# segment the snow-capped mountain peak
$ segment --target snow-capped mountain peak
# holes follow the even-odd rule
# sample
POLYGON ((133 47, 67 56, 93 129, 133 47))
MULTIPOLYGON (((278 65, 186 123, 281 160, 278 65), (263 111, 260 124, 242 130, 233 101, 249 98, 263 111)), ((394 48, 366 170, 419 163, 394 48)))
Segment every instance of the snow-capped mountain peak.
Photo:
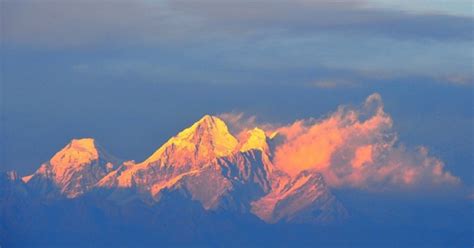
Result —
POLYGON ((257 127, 253 129, 248 131, 247 131, 243 138, 243 141, 241 145, 240 150, 241 152, 245 152, 254 149, 259 150, 263 152, 267 152, 269 151, 269 147, 267 141, 267 136, 263 130, 257 127))
POLYGON ((237 139, 230 133, 227 126, 224 121, 215 116, 205 115, 204 117, 169 140, 143 163, 152 163, 161 160, 168 164, 179 165, 193 163, 209 162, 215 158, 230 155, 235 149, 238 144, 237 139))
POLYGON ((51 158, 50 162, 53 167, 58 170, 63 169, 69 167, 78 166, 89 163, 99 158, 99 152, 96 146, 95 140, 91 138, 86 138, 82 139, 74 139, 60 151, 51 158))
POLYGON ((37 171, 31 175, 23 177, 23 181, 31 185, 42 188, 42 193, 49 194, 57 191, 70 197, 74 197, 85 192, 104 176, 115 168, 119 163, 117 159, 110 155, 98 145, 94 139, 90 138, 84 138, 82 139, 74 139, 68 143, 65 147, 58 152, 47 162, 43 163, 37 171))

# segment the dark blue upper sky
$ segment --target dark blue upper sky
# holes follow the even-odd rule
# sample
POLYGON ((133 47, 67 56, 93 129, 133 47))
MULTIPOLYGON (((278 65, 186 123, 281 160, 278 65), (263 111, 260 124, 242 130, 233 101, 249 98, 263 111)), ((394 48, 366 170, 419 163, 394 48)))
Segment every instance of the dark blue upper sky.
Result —
POLYGON ((22 174, 30 173, 74 137, 94 137, 112 153, 125 159, 143 160, 167 139, 205 114, 216 114, 235 111, 257 116, 261 122, 288 123, 300 118, 325 116, 342 104, 358 104, 374 91, 380 93, 402 141, 408 146, 426 145, 436 157, 446 162, 446 168, 468 185, 473 185, 473 70, 473 21, 471 1, 397 1, 373 1, 353 0, 335 3, 330 1, 217 1, 155 1, 151 0, 106 2, 80 1, 7 1, 1 1, 1 114, 1 169, 16 169, 22 174))

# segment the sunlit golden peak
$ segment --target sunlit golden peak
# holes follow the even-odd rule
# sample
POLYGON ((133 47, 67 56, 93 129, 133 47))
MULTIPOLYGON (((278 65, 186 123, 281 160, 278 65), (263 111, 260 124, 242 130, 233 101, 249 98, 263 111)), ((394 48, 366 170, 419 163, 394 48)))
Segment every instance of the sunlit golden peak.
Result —
POLYGON ((91 138, 83 138, 81 139, 72 139, 70 143, 70 145, 72 148, 81 149, 92 150, 96 150, 96 143, 95 139, 91 138))
POLYGON ((50 162, 54 166, 72 166, 87 163, 91 161, 99 159, 99 152, 97 148, 95 140, 91 138, 84 138, 82 139, 74 139, 60 151, 54 155, 50 162))
MULTIPOLYGON (((187 162, 195 160, 200 161, 208 161, 217 157, 229 155, 234 151, 238 143, 237 139, 230 133, 227 126, 224 121, 217 117, 208 115, 204 115, 201 119, 182 131, 176 136, 172 138, 150 157, 144 162, 153 162, 159 160, 164 153, 167 157, 171 157, 169 153, 178 154, 179 160, 187 161, 187 162)), ((173 161, 179 164, 182 161, 173 161)))
POLYGON ((210 137, 213 144, 217 144, 221 142, 227 143, 229 140, 237 142, 233 136, 230 133, 227 126, 224 121, 217 117, 208 115, 204 116, 190 127, 184 130, 177 135, 177 138, 186 140, 191 142, 198 143, 203 141, 201 138, 210 137))
POLYGON ((247 131, 246 136, 245 134, 244 138, 240 151, 244 152, 250 150, 255 149, 263 151, 268 151, 267 137, 265 133, 262 129, 256 127, 254 129, 247 131))
POLYGON ((179 132, 178 136, 193 133, 199 129, 203 129, 208 131, 212 131, 227 132, 228 134, 228 128, 225 122, 216 116, 206 115, 196 122, 190 127, 184 130, 180 133, 179 132))
POLYGON ((220 118, 206 114, 207 115, 205 115, 199 120, 194 124, 204 123, 208 124, 214 122, 216 120, 218 120, 223 121, 220 118))

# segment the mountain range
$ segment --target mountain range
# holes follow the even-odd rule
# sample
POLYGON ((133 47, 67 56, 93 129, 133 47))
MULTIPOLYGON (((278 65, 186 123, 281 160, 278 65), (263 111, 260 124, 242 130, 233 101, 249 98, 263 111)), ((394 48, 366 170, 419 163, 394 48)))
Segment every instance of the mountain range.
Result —
POLYGON ((291 176, 275 167, 272 162, 274 141, 277 134, 269 136, 262 129, 256 128, 248 131, 237 138, 231 134, 225 122, 218 117, 207 115, 192 125, 171 138, 143 162, 122 161, 109 154, 93 138, 74 139, 57 153, 48 161, 42 164, 33 174, 20 178, 11 172, 6 179, 12 183, 20 184, 28 193, 45 200, 59 198, 80 198, 86 195, 99 195, 103 198, 122 205, 138 200, 148 204, 159 204, 164 194, 173 194, 197 202, 207 211, 226 211, 242 214, 251 214, 268 223, 282 222, 295 222, 330 223, 342 220, 347 216, 347 211, 330 191, 321 175, 316 171, 306 170, 295 176, 291 176))
POLYGON ((73 139, 49 160, 40 165, 33 174, 21 177, 14 171, 0 173, 0 247, 137 247, 205 245, 214 247, 273 246, 312 246, 316 243, 327 246, 387 246, 386 242, 374 243, 373 235, 379 235, 378 241, 390 240, 412 245, 414 241, 436 248, 455 243, 468 244, 467 233, 466 224, 471 218, 465 216, 473 206, 464 203, 452 206, 422 199, 411 202, 394 200, 394 196, 379 194, 369 196, 363 192, 351 191, 346 192, 328 187, 322 174, 313 169, 290 174, 279 168, 274 161, 276 149, 284 137, 277 133, 269 133, 259 128, 249 129, 234 135, 222 119, 208 115, 172 137, 142 162, 120 160, 108 152, 92 138, 73 139), (448 234, 438 236, 440 225, 448 234), (444 215, 449 208, 459 215, 444 215), (400 229, 400 225, 411 227, 405 231, 400 229), (420 223, 414 224, 413 217, 420 223), (422 237, 430 237, 429 241, 422 237))

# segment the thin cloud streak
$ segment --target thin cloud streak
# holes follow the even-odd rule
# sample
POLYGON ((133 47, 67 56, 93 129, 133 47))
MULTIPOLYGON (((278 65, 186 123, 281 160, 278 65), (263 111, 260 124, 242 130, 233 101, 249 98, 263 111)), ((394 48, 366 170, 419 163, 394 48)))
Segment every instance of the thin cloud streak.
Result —
MULTIPOLYGON (((72 52, 68 60, 85 60, 76 52, 91 51, 95 54, 86 60, 70 65, 73 71, 97 77, 121 78, 125 76, 146 80, 165 82, 234 83, 293 83, 308 84, 315 81, 349 80, 357 82, 382 78, 424 77, 458 85, 472 85, 472 53, 465 52, 472 47, 473 17, 437 13, 423 13, 381 8, 371 1, 257 1, 138 1, 60 1, 8 0, 1 2, 2 18, 1 52, 34 51, 72 52)), ((41 55, 42 60, 50 62, 50 58, 41 55)))
POLYGON ((473 36, 472 31, 474 21, 471 17, 442 14, 418 14, 395 10, 375 8, 373 3, 355 0, 342 2, 324 1, 218 1, 211 0, 193 1, 79 1, 35 1, 29 0, 13 1, 2 1, 2 40, 11 43, 58 47, 81 46, 96 44, 105 44, 109 42, 128 44, 150 44, 192 40, 204 34, 207 40, 213 37, 248 37, 302 35, 314 35, 324 33, 336 33, 372 35, 379 35, 397 39, 426 39, 456 41, 472 41, 473 36))
POLYGON ((218 29, 222 27, 229 31, 243 34, 274 33, 282 35, 287 34, 309 34, 341 32, 354 34, 381 35, 396 39, 468 40, 472 40, 473 36, 472 31, 474 19, 470 17, 444 14, 414 13, 397 10, 391 10, 379 8, 369 1, 360 1, 356 0, 340 2, 336 1, 257 1, 242 1, 238 2, 209 0, 196 2, 180 1, 173 1, 170 5, 174 8, 204 20, 207 26, 218 29))

